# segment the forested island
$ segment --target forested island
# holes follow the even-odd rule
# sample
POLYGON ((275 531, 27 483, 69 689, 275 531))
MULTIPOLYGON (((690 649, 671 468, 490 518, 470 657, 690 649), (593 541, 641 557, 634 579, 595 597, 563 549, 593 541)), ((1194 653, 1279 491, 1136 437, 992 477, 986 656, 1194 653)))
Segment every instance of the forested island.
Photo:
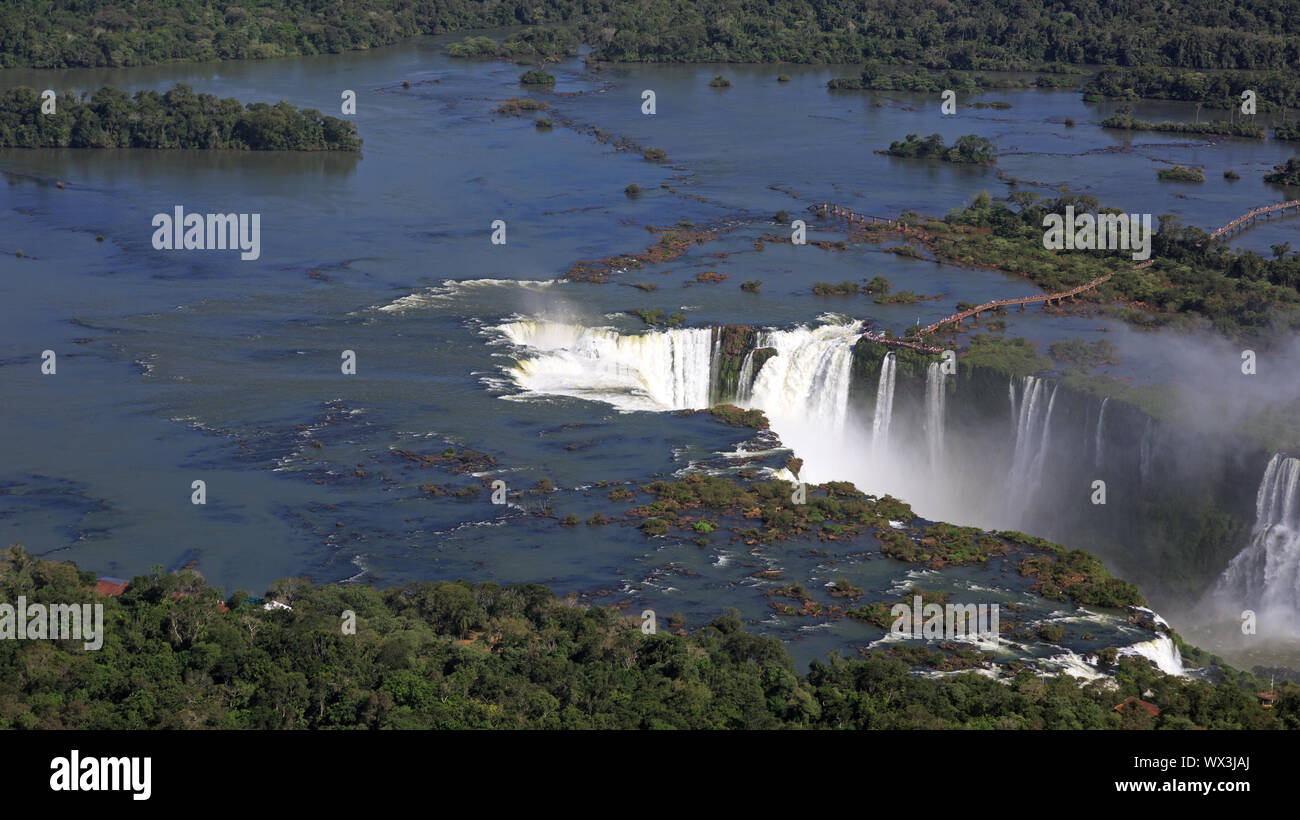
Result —
POLYGON ((1179 165, 1177 165, 1172 168, 1157 170, 1157 177, 1162 180, 1169 181, 1200 182, 1204 182, 1205 178, 1202 170, 1197 168, 1190 168, 1179 165))
POLYGON ((952 670, 950 657, 923 647, 872 653, 862 659, 829 658, 801 674, 779 640, 749 634, 731 610, 688 634, 676 616, 651 635, 612 608, 576 606, 537 584, 420 582, 381 590, 365 585, 314 585, 302 578, 274 582, 261 601, 239 590, 225 598, 193 570, 137 576, 119 596, 98 597, 94 577, 72 564, 36 559, 17 546, 0 554, 0 598, 38 603, 103 603, 103 648, 86 652, 79 641, 0 640, 0 727, 39 729, 211 729, 702 728, 1284 729, 1300 727, 1300 686, 1279 682, 1275 708, 1264 708, 1255 693, 1265 683, 1226 667, 1223 682, 1165 676, 1142 658, 1110 657, 1114 689, 1064 676, 1041 678, 1025 668, 1001 682, 969 672, 933 680, 910 673, 916 663, 952 670), (1113 708, 1131 696, 1155 704, 1159 714, 1113 708), (355 615, 355 632, 346 633, 347 611, 355 615))
POLYGON ((1273 172, 1264 177, 1266 182, 1283 185, 1300 186, 1300 157, 1291 157, 1283 165, 1275 166, 1273 172))
POLYGON ((147 4, 93 0, 73 5, 52 5, 41 0, 15 0, 0 7, 0 66, 49 68, 141 65, 165 62, 271 58, 374 48, 417 36, 517 25, 546 29, 532 55, 549 56, 568 49, 569 35, 550 35, 559 28, 592 47, 592 60, 616 62, 747 62, 860 63, 872 60, 966 70, 1031 69, 1046 63, 1165 66, 1223 69, 1288 69, 1297 62, 1300 19, 1265 0, 1245 0, 1227 7, 1216 0, 1193 0, 1156 6, 1131 0, 1109 3, 1071 3, 1067 8, 1008 0, 972 0, 957 7, 940 0, 890 0, 864 5, 854 0, 612 0, 599 4, 577 4, 564 0, 412 0, 398 4, 366 0, 344 0, 326 5, 267 0, 247 9, 214 0, 160 0, 147 4))
POLYGON ((996 148, 988 139, 974 135, 965 135, 958 138, 951 147, 947 146, 939 134, 933 134, 923 139, 917 134, 908 134, 904 141, 893 141, 884 153, 893 156, 909 158, 932 158, 959 164, 982 164, 991 163, 994 159, 996 148))
POLYGON ((0 148, 114 148, 330 151, 360 151, 361 144, 355 124, 308 109, 300 109, 286 102, 241 104, 236 98, 220 99, 210 94, 195 93, 189 85, 177 84, 164 93, 144 89, 131 96, 119 89, 104 86, 87 100, 68 95, 57 96, 55 113, 41 113, 42 101, 35 90, 25 87, 12 88, 0 95, 0 148))

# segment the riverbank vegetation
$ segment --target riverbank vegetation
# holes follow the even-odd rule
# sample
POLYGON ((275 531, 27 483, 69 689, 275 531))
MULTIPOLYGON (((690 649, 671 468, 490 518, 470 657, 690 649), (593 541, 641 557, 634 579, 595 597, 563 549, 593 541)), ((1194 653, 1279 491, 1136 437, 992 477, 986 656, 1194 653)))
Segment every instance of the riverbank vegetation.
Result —
POLYGON ((1159 99, 1198 103, 1213 109, 1238 109, 1242 102, 1242 92, 1249 89, 1255 91, 1257 111, 1264 112, 1300 107, 1300 79, 1292 69, 1261 72, 1227 71, 1203 72, 1149 65, 1137 67, 1114 67, 1102 69, 1088 80, 1083 89, 1086 100, 1115 99, 1159 99))
MULTIPOLYGON (((962 94, 978 93, 984 90, 996 89, 1077 87, 1080 81, 1072 74, 1083 73, 1077 69, 1065 74, 1041 75, 1031 80, 1016 76, 992 75, 953 70, 931 72, 924 67, 892 68, 879 62, 871 62, 864 67, 858 77, 841 77, 831 79, 826 86, 832 90, 856 90, 889 91, 916 93, 939 93, 947 89, 962 94)), ((1011 108, 1007 103, 975 103, 972 107, 1011 108)))
MULTIPOLYGON (((846 0, 758 0, 740 7, 726 0, 616 0, 594 5, 555 0, 412 0, 402 3, 350 0, 324 5, 266 0, 249 9, 214 0, 158 0, 147 5, 99 0, 71 5, 29 0, 12 0, 0 9, 0 67, 50 68, 141 65, 166 62, 272 58, 373 49, 416 36, 522 25, 536 33, 511 48, 511 56, 529 53, 518 49, 531 43, 534 55, 549 57, 572 52, 572 40, 589 44, 594 62, 708 62, 883 63, 927 66, 930 70, 1037 70, 1053 63, 1288 71, 1296 59, 1300 21, 1263 0, 1243 0, 1229 9, 1213 0, 1189 0, 1161 7, 1131 3, 1074 6, 1067 15, 1047 3, 1016 3, 1011 0, 970 0, 957 8, 930 0, 886 0, 866 6, 846 0)), ((457 56, 482 53, 482 44, 468 46, 457 56)))
POLYGON ((1212 121, 1188 123, 1167 121, 1156 123, 1140 121, 1127 114, 1117 114, 1102 120, 1101 127, 1120 130, 1142 130, 1175 133, 1265 138, 1265 130, 1261 124, 1247 121, 1232 122, 1224 121, 1212 121))
POLYGON ((578 53, 579 42, 576 33, 570 29, 559 27, 530 27, 510 35, 501 43, 487 36, 472 36, 447 47, 447 55, 460 59, 474 59, 495 58, 523 60, 523 58, 535 58, 544 61, 555 61, 578 53))
POLYGON ((225 596, 193 571, 137 575, 122 595, 95 599, 93 575, 71 565, 39 560, 14 547, 0 560, 0 598, 50 603, 99 600, 105 607, 104 647, 87 653, 77 641, 0 641, 0 727, 39 729, 180 729, 745 728, 909 729, 926 728, 1076 729, 1081 728, 1295 728, 1300 725, 1300 687, 1279 683, 1276 707, 1263 709, 1254 693, 1266 684, 1232 669, 1231 684, 1168 677, 1140 658, 1116 658, 1114 690, 1062 676, 1043 679, 1027 670, 1005 672, 1002 682, 972 673, 934 679, 912 674, 929 659, 905 653, 871 652, 856 660, 832 655, 801 674, 780 640, 747 633, 737 613, 729 610, 688 634, 679 618, 664 619, 671 629, 648 635, 615 608, 576 606, 537 584, 419 582, 382 589, 359 584, 317 586, 299 577, 274 582, 264 596, 292 608, 267 610, 245 592, 225 596), (1154 719, 1141 710, 1114 711, 1114 704, 1138 696, 1161 709, 1154 719), (344 634, 340 612, 356 613, 356 634, 344 634))
POLYGON ((286 102, 243 104, 233 98, 220 99, 210 94, 195 93, 190 86, 179 83, 163 94, 146 88, 131 96, 119 89, 104 86, 87 100, 69 95, 57 96, 55 114, 41 114, 42 101, 34 89, 23 87, 12 88, 0 95, 0 147, 35 148, 123 148, 274 150, 313 151, 321 150, 360 151, 361 144, 355 124, 308 109, 300 109, 286 102))

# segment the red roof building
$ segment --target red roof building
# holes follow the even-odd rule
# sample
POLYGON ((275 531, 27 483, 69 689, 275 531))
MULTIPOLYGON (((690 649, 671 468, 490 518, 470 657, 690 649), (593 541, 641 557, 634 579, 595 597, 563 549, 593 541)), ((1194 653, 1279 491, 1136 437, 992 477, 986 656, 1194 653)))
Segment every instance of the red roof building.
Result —
POLYGON ((122 595, 129 582, 120 579, 107 577, 97 578, 96 589, 97 593, 102 596, 117 596, 122 595))
POLYGON ((1159 715, 1160 711, 1156 705, 1131 696, 1119 704, 1114 707, 1115 711, 1125 713, 1128 708, 1139 708, 1146 711, 1149 716, 1153 718, 1159 715))

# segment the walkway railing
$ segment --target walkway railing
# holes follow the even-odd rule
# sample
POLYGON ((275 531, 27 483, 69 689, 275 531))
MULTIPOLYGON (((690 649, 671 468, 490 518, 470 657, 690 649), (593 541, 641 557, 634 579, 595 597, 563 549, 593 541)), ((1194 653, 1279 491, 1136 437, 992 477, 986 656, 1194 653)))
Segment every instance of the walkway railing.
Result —
POLYGON ((1210 235, 1212 239, 1253 225, 1259 216, 1263 215, 1270 219, 1273 212, 1280 212, 1284 215, 1286 210, 1293 207, 1300 211, 1300 199, 1257 208, 1242 215, 1214 231, 1210 235))

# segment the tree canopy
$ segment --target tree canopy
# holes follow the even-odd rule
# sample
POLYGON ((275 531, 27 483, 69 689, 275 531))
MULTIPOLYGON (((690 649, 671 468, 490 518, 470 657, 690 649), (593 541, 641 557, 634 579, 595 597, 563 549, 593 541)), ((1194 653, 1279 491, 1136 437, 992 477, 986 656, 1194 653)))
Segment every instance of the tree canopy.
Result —
MULTIPOLYGON (((84 0, 77 1, 13 0, 0 6, 0 67, 130 66, 164 62, 270 58, 374 48, 415 36, 496 27, 529 26, 543 30, 505 46, 508 53, 553 56, 572 52, 574 37, 591 45, 593 59, 622 62, 654 61, 852 63, 877 60, 947 69, 1021 69, 1052 63, 1287 70, 1300 60, 1300 17, 1267 0, 1187 0, 1159 5, 1133 0, 1063 0, 1051 3, 1020 0, 886 0, 865 4, 851 0, 449 0, 340 0, 329 4, 271 0, 237 6, 215 0, 84 0)), ((456 51, 462 56, 489 52, 481 42, 456 51)))
POLYGON ((95 148, 185 148, 263 150, 359 150, 361 145, 354 123, 324 115, 313 109, 300 109, 286 102, 241 104, 239 100, 194 92, 190 86, 179 83, 164 93, 144 89, 131 96, 117 88, 103 87, 87 101, 67 94, 56 97, 55 113, 43 114, 36 90, 20 86, 0 94, 0 147, 42 148, 47 147, 95 148))
POLYGON ((276 581, 265 596, 290 608, 268 609, 242 591, 230 596, 224 612, 220 594, 192 570, 136 576, 119 597, 96 598, 93 575, 68 564, 36 559, 17 546, 0 554, 0 600, 52 603, 101 602, 105 608, 103 649, 86 652, 78 641, 0 640, 0 728, 865 728, 1295 728, 1300 725, 1300 688, 1281 684, 1276 709, 1261 708, 1252 689, 1262 684, 1241 672, 1237 683, 1167 677, 1141 658, 1116 658, 1114 689, 1062 677, 1043 679, 1025 670, 1001 682, 969 672, 935 680, 912 674, 913 665, 933 660, 926 648, 849 660, 833 656, 800 675, 780 640, 749 634, 735 612, 726 612, 697 630, 646 634, 614 609, 575 605, 537 584, 419 582, 382 590, 362 585, 314 585, 302 578, 276 581), (1143 697, 1161 710, 1154 719, 1119 713, 1112 707, 1129 696, 1143 697), (345 609, 356 613, 355 635, 341 629, 345 609))

